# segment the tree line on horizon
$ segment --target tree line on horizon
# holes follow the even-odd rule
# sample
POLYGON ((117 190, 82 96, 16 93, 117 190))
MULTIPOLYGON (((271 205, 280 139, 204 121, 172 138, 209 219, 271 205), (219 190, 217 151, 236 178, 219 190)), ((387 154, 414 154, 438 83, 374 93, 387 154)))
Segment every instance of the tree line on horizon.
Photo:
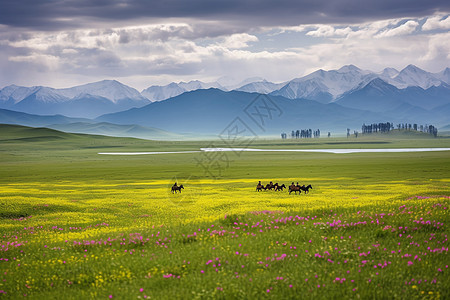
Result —
MULTIPOLYGON (((292 130, 290 136, 292 139, 297 138, 295 139, 304 138, 319 138, 320 136, 320 130, 318 129, 313 131, 312 129, 303 129, 301 130, 292 130)), ((287 139, 288 136, 287 133, 282 132, 284 133, 281 133, 281 138, 283 139, 287 139)))
MULTIPOLYGON (((427 133, 436 137, 438 133, 438 129, 433 125, 422 125, 407 123, 398 123, 395 127, 393 122, 387 122, 383 123, 362 124, 361 133, 363 134, 382 133, 386 133, 390 132, 396 128, 400 131, 401 130, 416 131, 420 132, 427 133)), ((289 136, 291 139, 308 138, 319 138, 321 133, 319 129, 313 131, 312 129, 304 129, 300 130, 292 130, 289 136)), ((282 139, 288 139, 288 134, 284 132, 280 134, 282 139)), ((360 133, 355 130, 353 134, 356 138, 360 133)), ((347 128, 347 137, 350 137, 350 130, 351 129, 347 128)), ((328 132, 328 137, 330 137, 332 133, 328 132)))
MULTIPOLYGON (((419 125, 415 123, 414 124, 408 123, 398 123, 396 127, 399 130, 410 130, 417 131, 430 134, 436 137, 438 132, 438 130, 435 126, 431 125, 419 125)), ((384 123, 375 123, 367 125, 364 123, 362 126, 362 133, 365 134, 377 133, 378 132, 384 133, 389 132, 395 129, 394 124, 389 122, 384 123)), ((355 134, 357 136, 356 131, 355 134)))

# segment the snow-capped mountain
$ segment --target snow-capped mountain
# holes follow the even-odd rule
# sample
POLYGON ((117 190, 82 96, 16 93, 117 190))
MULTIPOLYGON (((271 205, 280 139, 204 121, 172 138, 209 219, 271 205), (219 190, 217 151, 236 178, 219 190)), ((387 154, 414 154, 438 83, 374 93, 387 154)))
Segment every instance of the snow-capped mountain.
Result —
POLYGON ((264 78, 260 77, 252 77, 241 80, 228 76, 224 76, 219 78, 216 82, 222 86, 224 91, 230 91, 235 90, 243 86, 251 83, 256 82, 264 81, 264 78))
POLYGON ((234 90, 237 90, 235 91, 254 92, 264 94, 268 94, 274 91, 279 89, 285 85, 285 83, 273 83, 268 81, 264 79, 265 80, 253 82, 244 85, 234 90))
POLYGON ((399 88, 405 88, 409 86, 418 86, 424 89, 426 89, 432 86, 438 86, 442 84, 442 81, 437 78, 434 74, 427 72, 413 65, 409 65, 402 70, 399 74, 392 79, 390 83, 394 85, 399 88))
POLYGON ((164 86, 160 86, 156 85, 143 90, 141 93, 143 95, 147 98, 152 101, 161 101, 181 94, 185 92, 186 91, 182 88, 176 83, 171 83, 169 84, 164 86))
POLYGON ((446 69, 439 73, 435 74, 435 77, 439 79, 448 84, 450 84, 450 68, 447 67, 446 69))
POLYGON ((58 102, 62 102, 68 100, 67 98, 57 93, 54 89, 46 87, 39 86, 29 87, 24 87, 13 85, 3 88, 0 92, 0 103, 8 103, 12 105, 16 104, 23 100, 32 95, 44 102, 51 102, 55 103, 58 102))
POLYGON ((159 101, 174 97, 186 92, 200 89, 217 88, 224 91, 237 90, 237 91, 254 92, 282 96, 291 99, 295 99, 299 98, 318 101, 322 103, 327 103, 332 102, 339 98, 346 93, 359 87, 364 86, 373 80, 379 78, 399 89, 404 89, 408 87, 415 86, 425 89, 434 86, 438 86, 444 83, 450 84, 450 68, 435 74, 427 72, 413 65, 410 65, 400 71, 393 68, 386 68, 380 72, 375 72, 367 70, 363 70, 353 65, 346 65, 337 70, 318 70, 308 75, 280 84, 270 82, 258 77, 249 78, 238 83, 236 79, 229 77, 221 77, 216 82, 206 83, 200 81, 196 81, 173 83, 163 86, 152 86, 142 91, 142 95, 153 101, 159 101))
POLYGON ((372 73, 369 71, 362 70, 352 65, 348 65, 336 70, 327 71, 321 70, 316 71, 306 76, 292 80, 279 90, 272 93, 272 95, 278 95, 293 99, 298 98, 302 98, 316 100, 320 102, 329 102, 336 98, 340 95, 356 87, 363 81, 364 77, 372 73))
POLYGON ((413 65, 409 65, 401 71, 391 68, 387 68, 380 72, 375 72, 364 70, 352 65, 348 65, 336 70, 319 70, 303 77, 279 84, 270 82, 258 77, 250 78, 240 82, 232 78, 221 78, 217 81, 206 83, 198 80, 186 82, 173 83, 163 86, 151 86, 140 93, 135 89, 114 80, 106 80, 63 89, 56 89, 42 86, 26 87, 11 85, 0 90, 0 108, 39 115, 60 114, 72 117, 94 118, 102 114, 111 113, 144 106, 154 101, 159 101, 175 97, 187 92, 215 88, 223 91, 236 90, 241 92, 269 94, 273 96, 280 96, 290 99, 299 99, 314 100, 325 104, 336 101, 360 105, 361 110, 366 103, 358 101, 359 97, 370 97, 374 99, 371 104, 388 99, 396 99, 404 103, 426 109, 448 104, 450 85, 450 69, 447 68, 438 73, 427 72, 413 65))
POLYGON ((160 101, 177 96, 183 93, 190 91, 201 89, 217 88, 220 89, 225 90, 220 84, 216 82, 206 83, 196 80, 195 81, 174 83, 174 82, 164 86, 160 86, 156 85, 143 90, 141 94, 151 101, 160 101))
POLYGON ((205 83, 198 80, 194 80, 186 83, 185 82, 181 82, 180 81, 179 86, 187 91, 191 91, 195 90, 202 89, 216 88, 224 90, 225 88, 220 85, 219 83, 215 82, 205 83))
POLYGON ((96 82, 64 89, 57 90, 57 93, 64 96, 68 98, 74 98, 84 94, 84 95, 88 95, 106 98, 116 103, 121 100, 126 99, 130 99, 138 101, 142 101, 147 102, 145 97, 140 94, 137 90, 121 83, 115 80, 105 80, 96 82))
POLYGON ((434 74, 425 71, 413 65, 408 66, 399 72, 393 68, 386 68, 380 73, 360 69, 352 65, 342 67, 338 70, 331 70, 329 71, 319 70, 303 77, 294 79, 290 81, 283 87, 271 93, 273 95, 280 95, 291 99, 300 98, 315 100, 324 103, 334 101, 350 91, 363 87, 373 80, 378 78, 394 86, 399 89, 404 89, 408 87, 419 87, 423 89, 427 89, 433 86, 439 86, 445 83, 449 84, 450 80, 450 71, 448 68, 442 72, 434 74))
POLYGON ((106 111, 115 112, 136 107, 141 107, 151 102, 138 92, 138 91, 119 82, 114 80, 106 80, 65 89, 57 89, 39 86, 29 87, 23 87, 12 85, 4 88, 0 90, 0 108, 5 108, 27 113, 40 114, 62 114, 72 117, 94 117, 102 114, 106 111))
POLYGON ((400 72, 394 68, 386 68, 380 73, 380 77, 383 78, 393 78, 399 74, 400 72))

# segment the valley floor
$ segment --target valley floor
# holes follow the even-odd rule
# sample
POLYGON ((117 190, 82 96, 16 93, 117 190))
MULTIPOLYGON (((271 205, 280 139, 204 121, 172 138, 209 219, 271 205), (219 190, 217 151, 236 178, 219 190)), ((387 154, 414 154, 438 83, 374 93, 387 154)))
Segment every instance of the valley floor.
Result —
MULTIPOLYGON (((210 142, 157 142, 60 134, 44 131, 23 132, 0 138, 0 235, 0 293, 7 298, 29 297, 37 299, 111 299, 149 298, 158 299, 180 298, 207 299, 303 298, 312 299, 351 298, 449 298, 450 284, 448 250, 450 190, 450 153, 446 151, 398 153, 353 153, 349 154, 277 152, 233 152, 187 153, 178 155, 106 156, 96 153, 123 151, 189 151, 210 146, 210 142), (308 194, 268 191, 256 192, 256 184, 269 182, 311 184, 313 188, 308 194), (176 182, 185 186, 181 193, 172 194, 169 189, 176 182)), ((278 141, 255 141, 251 148, 315 148, 322 142, 321 148, 362 148, 449 147, 448 139, 384 140, 380 138, 355 140, 341 139, 282 143, 278 141)))

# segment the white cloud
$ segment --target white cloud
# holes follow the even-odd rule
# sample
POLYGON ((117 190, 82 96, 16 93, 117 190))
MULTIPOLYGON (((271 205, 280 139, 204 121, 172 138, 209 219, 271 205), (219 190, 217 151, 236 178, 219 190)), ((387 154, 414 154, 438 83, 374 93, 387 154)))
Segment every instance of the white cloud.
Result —
MULTIPOLYGON (((435 63, 433 62, 438 61, 438 65, 440 60, 445 60, 448 62, 450 59, 450 31, 445 33, 437 34, 430 36, 425 53, 419 58, 423 61, 435 63)), ((449 65, 445 65, 443 66, 437 66, 440 67, 444 67, 449 65)))
POLYGON ((318 24, 312 25, 304 25, 285 27, 279 27, 279 34, 282 34, 286 32, 303 32, 307 31, 306 35, 313 37, 336 37, 359 38, 363 39, 366 38, 371 38, 383 31, 389 31, 389 28, 403 21, 408 21, 405 19, 390 19, 384 20, 377 21, 358 24, 350 24, 344 27, 341 25, 318 24))
POLYGON ((391 29, 387 29, 381 32, 374 37, 380 38, 385 37, 390 37, 410 34, 414 32, 419 24, 417 21, 410 20, 405 23, 397 27, 391 29))
POLYGON ((63 49, 62 52, 62 54, 77 54, 78 52, 77 50, 73 49, 63 49))
POLYGON ((245 33, 240 33, 242 34, 234 34, 224 38, 223 42, 222 42, 218 44, 222 46, 231 49, 237 49, 249 47, 249 42, 256 42, 259 40, 256 36, 245 33))
POLYGON ((329 25, 319 25, 316 30, 313 30, 306 33, 306 35, 312 36, 315 37, 328 37, 334 35, 334 27, 333 27, 329 25))
POLYGON ((441 15, 436 15, 438 16, 429 17, 422 27, 422 30, 427 31, 438 29, 450 29, 450 16, 446 16, 445 18, 441 15))
MULTIPOLYGON (((223 76, 248 77, 258 76, 278 82, 301 76, 318 69, 335 69, 347 64, 354 64, 361 68, 379 70, 389 66, 400 69, 411 63, 430 71, 439 71, 450 64, 450 33, 432 34, 428 32, 417 32, 420 19, 390 19, 359 24, 325 25, 321 24, 271 28, 253 29, 246 32, 226 30, 233 33, 222 34, 213 24, 179 23, 121 27, 108 29, 86 29, 56 32, 34 32, 26 35, 7 32, 0 26, 0 66, 4 70, 13 70, 14 75, 7 78, 0 78, 0 85, 24 82, 28 85, 51 85, 55 82, 63 86, 81 83, 109 78, 113 78, 128 83, 137 88, 145 88, 154 83, 164 84, 170 81, 209 80, 223 76)), ((427 19, 423 30, 438 27, 442 29, 448 21, 441 16, 432 16, 427 19)))
POLYGON ((342 36, 346 36, 352 32, 352 30, 350 27, 340 28, 336 28, 330 25, 317 25, 316 30, 312 30, 306 33, 306 35, 316 37, 331 37, 342 36))

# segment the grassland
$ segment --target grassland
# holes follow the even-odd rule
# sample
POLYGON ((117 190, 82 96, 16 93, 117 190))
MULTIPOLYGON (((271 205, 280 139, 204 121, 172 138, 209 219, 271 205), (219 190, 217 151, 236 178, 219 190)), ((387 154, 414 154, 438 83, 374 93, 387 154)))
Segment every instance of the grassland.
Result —
MULTIPOLYGON (((56 131, 3 125, 0 129, 0 296, 7 298, 87 299, 182 298, 204 299, 265 298, 300 298, 319 299, 342 298, 405 298, 444 299, 450 297, 448 245, 450 190, 450 152, 330 154, 322 153, 229 153, 211 156, 201 153, 169 155, 103 156, 97 152, 160 151, 198 150, 201 146, 227 146, 222 142, 161 142, 60 133, 56 131), (274 191, 255 192, 258 180, 289 184, 293 181, 314 186, 309 194, 297 195, 274 191), (186 186, 182 194, 172 195, 169 188, 175 180, 186 186)), ((254 148, 361 148, 450 147, 449 139, 399 133, 392 136, 291 141, 257 140, 250 145, 254 148)))

